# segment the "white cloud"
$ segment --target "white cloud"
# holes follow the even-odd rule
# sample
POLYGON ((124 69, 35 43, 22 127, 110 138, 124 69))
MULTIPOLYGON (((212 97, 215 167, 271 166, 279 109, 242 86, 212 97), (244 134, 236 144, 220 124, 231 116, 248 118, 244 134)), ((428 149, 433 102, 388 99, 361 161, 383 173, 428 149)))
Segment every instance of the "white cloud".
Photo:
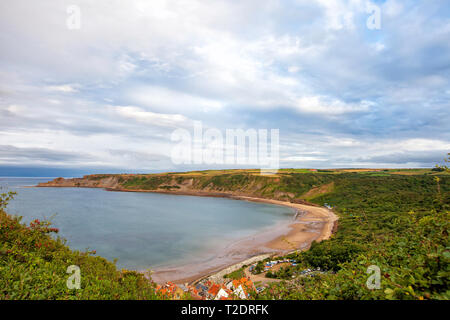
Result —
POLYGON ((300 71, 301 70, 300 67, 296 66, 289 66, 288 68, 288 72, 291 73, 296 73, 300 71))
POLYGON ((5 108, 8 112, 18 115, 22 114, 26 109, 26 107, 21 105, 17 105, 13 104, 14 105, 10 105, 5 108))
POLYGON ((376 52, 380 52, 384 50, 385 50, 386 47, 384 43, 381 42, 377 42, 373 44, 373 47, 376 52))
POLYGON ((62 85, 54 85, 48 86, 47 85, 46 90, 51 91, 66 93, 73 93, 78 92, 78 88, 77 90, 78 85, 70 84, 64 84, 62 85))
POLYGON ((299 162, 318 161, 326 161, 329 159, 325 158, 308 156, 290 156, 281 159, 282 162, 299 162))
POLYGON ((380 150, 382 150, 381 146, 389 150, 394 151, 419 151, 426 152, 436 150, 450 150, 450 142, 437 139, 404 139, 406 140, 398 141, 392 140, 386 143, 375 143, 375 146, 380 150))
POLYGON ((133 106, 112 106, 113 110, 119 115, 126 118, 135 120, 135 121, 156 126, 172 127, 176 127, 183 126, 189 123, 191 121, 184 116, 179 114, 165 114, 146 111, 141 108, 133 106))
POLYGON ((375 103, 367 101, 362 101, 359 103, 346 103, 342 101, 334 99, 331 99, 319 96, 309 96, 305 97, 297 98, 295 108, 301 112, 328 115, 336 115, 348 113, 361 112, 366 112, 370 110, 370 107, 375 103))
POLYGON ((135 102, 149 107, 156 110, 176 111, 191 110, 206 112, 213 110, 217 110, 223 107, 223 103, 219 101, 198 96, 192 95, 158 86, 144 86, 131 89, 128 95, 129 99, 135 102))
POLYGON ((383 14, 391 16, 396 16, 402 13, 403 9, 403 4, 398 0, 387 0, 383 5, 382 11, 383 9, 383 14))

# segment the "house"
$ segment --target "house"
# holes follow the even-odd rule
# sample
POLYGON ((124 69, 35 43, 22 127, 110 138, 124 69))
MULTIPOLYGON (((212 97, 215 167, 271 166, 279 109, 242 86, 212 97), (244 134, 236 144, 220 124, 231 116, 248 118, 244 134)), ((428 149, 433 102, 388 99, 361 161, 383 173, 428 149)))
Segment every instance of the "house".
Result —
POLYGON ((200 283, 196 285, 195 288, 199 296, 204 297, 206 297, 208 289, 209 289, 208 287, 201 283, 200 283))
POLYGON ((215 298, 219 292, 221 288, 222 287, 218 284, 213 284, 209 289, 207 292, 207 295, 208 299, 212 299, 211 300, 215 298))
POLYGON ((231 298, 232 294, 231 290, 227 289, 226 287, 222 285, 215 298, 215 300, 227 300, 231 298))
POLYGON ((248 298, 248 294, 244 287, 241 285, 239 285, 233 292, 233 294, 241 299, 246 299, 248 298))
POLYGON ((189 291, 186 283, 186 285, 181 284, 177 286, 179 287, 179 288, 185 292, 188 292, 189 291))
POLYGON ((194 300, 202 300, 205 298, 201 296, 200 293, 195 287, 189 286, 188 289, 191 296, 194 300))
POLYGON ((233 289, 233 294, 241 299, 246 299, 250 296, 250 292, 255 290, 253 283, 248 279, 244 277, 238 280, 234 280, 233 279, 231 288, 233 289))
POLYGON ((180 300, 184 296, 185 292, 184 290, 178 287, 178 286, 171 282, 167 282, 164 286, 159 286, 159 284, 156 288, 156 292, 160 293, 163 296, 172 299, 180 300))
POLYGON ((192 298, 198 300, 229 300, 235 297, 242 299, 247 299, 250 295, 251 292, 260 292, 263 288, 256 289, 253 283, 250 279, 243 277, 243 278, 231 281, 225 285, 223 284, 219 284, 208 281, 201 282, 193 286, 187 284, 183 285, 177 285, 172 282, 168 282, 162 286, 158 285, 155 290, 163 296, 170 299, 182 299, 188 292, 192 298))

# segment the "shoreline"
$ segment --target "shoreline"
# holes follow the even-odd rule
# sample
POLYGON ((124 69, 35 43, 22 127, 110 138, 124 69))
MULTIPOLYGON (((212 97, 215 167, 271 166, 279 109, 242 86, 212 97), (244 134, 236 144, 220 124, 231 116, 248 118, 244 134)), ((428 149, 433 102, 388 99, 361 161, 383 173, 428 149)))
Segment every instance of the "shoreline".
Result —
MULTIPOLYGON (((321 241, 330 238, 333 233, 334 226, 338 218, 332 211, 323 207, 313 206, 269 199, 244 196, 229 196, 231 199, 265 203, 285 206, 305 211, 306 212, 294 221, 289 222, 283 226, 284 230, 279 226, 275 226, 274 233, 278 233, 267 241, 257 241, 250 246, 246 245, 245 239, 238 240, 230 246, 237 246, 239 250, 247 251, 247 255, 243 255, 240 259, 231 263, 224 264, 220 267, 207 269, 199 273, 195 276, 186 277, 178 279, 157 279, 159 275, 165 271, 157 271, 151 275, 157 278, 152 280, 158 283, 164 282, 163 280, 171 281, 178 284, 194 284, 200 281, 207 279, 220 283, 224 275, 239 269, 244 265, 248 265, 275 255, 285 255, 300 250, 307 250, 313 241, 321 241)), ((181 265, 176 268, 168 270, 167 274, 174 272, 178 269, 189 270, 189 265, 181 265)), ((260 231, 252 237, 255 238, 263 238, 267 235, 265 231, 260 231)), ((222 253, 225 255, 234 255, 233 249, 222 253)))
MULTIPOLYGON (((204 261, 176 264, 178 265, 157 268, 151 271, 151 277, 153 281, 160 284, 170 281, 178 284, 195 283, 204 279, 211 279, 222 280, 224 274, 237 270, 244 265, 253 263, 271 256, 286 254, 299 250, 307 250, 313 241, 321 241, 327 239, 332 235, 334 226, 338 218, 332 211, 324 207, 306 202, 300 203, 248 196, 235 193, 182 190, 184 191, 129 189, 99 186, 81 186, 65 185, 61 186, 49 185, 40 185, 39 187, 54 187, 101 188, 107 191, 124 192, 141 192, 191 196, 229 198, 227 199, 274 204, 300 210, 305 213, 291 221, 287 221, 258 232, 250 236, 236 240, 217 250, 215 255, 204 261)), ((148 276, 148 271, 141 272, 148 276)))
POLYGON ((222 249, 222 255, 211 258, 226 261, 206 268, 196 273, 191 270, 197 268, 200 263, 189 263, 154 269, 151 274, 152 280, 160 284, 170 281, 177 284, 194 284, 205 279, 211 279, 217 282, 223 279, 223 275, 239 269, 244 265, 249 264, 277 255, 287 254, 300 250, 308 250, 313 240, 318 242, 331 238, 338 216, 328 209, 319 205, 299 203, 227 193, 192 191, 143 190, 137 189, 133 190, 114 188, 103 188, 108 191, 127 192, 144 192, 177 195, 226 198, 234 200, 256 202, 283 206, 304 211, 297 219, 287 223, 278 225, 266 230, 260 231, 251 236, 237 240, 222 249), (266 237, 271 237, 268 241, 260 240, 266 237), (190 277, 185 275, 190 273, 190 277))

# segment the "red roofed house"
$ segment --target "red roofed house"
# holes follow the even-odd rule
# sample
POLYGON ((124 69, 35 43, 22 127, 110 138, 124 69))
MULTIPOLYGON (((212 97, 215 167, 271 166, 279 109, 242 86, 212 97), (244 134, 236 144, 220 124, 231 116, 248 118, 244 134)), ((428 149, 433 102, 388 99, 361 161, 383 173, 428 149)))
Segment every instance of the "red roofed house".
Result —
POLYGON ((240 298, 241 299, 247 299, 249 296, 249 291, 251 291, 255 290, 253 283, 248 279, 244 277, 239 280, 234 280, 233 279, 231 288, 233 289, 233 294, 240 298))
POLYGON ((221 288, 222 287, 218 284, 214 284, 209 288, 208 293, 208 298, 210 299, 214 299, 217 295, 221 288))
POLYGON ((232 293, 232 291, 228 289, 224 286, 222 285, 215 298, 215 300, 226 300, 231 299, 232 293))

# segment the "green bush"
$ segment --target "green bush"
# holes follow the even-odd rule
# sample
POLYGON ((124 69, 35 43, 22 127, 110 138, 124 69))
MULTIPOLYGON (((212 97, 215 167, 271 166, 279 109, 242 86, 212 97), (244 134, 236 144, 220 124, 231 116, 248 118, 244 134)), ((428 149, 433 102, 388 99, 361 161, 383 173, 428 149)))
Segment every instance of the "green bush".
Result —
POLYGON ((313 243, 309 251, 298 253, 296 259, 306 266, 336 271, 309 277, 299 277, 292 281, 273 284, 256 298, 263 299, 450 299, 450 245, 449 241, 450 213, 448 209, 450 189, 449 179, 443 176, 440 180, 440 190, 433 177, 425 176, 395 176, 385 177, 341 174, 335 177, 335 187, 332 192, 319 196, 312 201, 320 204, 326 202, 332 204, 340 218, 338 232, 331 239, 318 243, 313 243), (381 271, 381 288, 371 290, 365 285, 368 278, 367 268, 372 265, 378 266, 381 271))
POLYGON ((321 269, 333 271, 338 271, 340 264, 351 260, 362 250, 361 246, 351 243, 345 243, 325 241, 320 243, 313 242, 310 249, 302 254, 303 261, 307 263, 310 266, 315 268, 320 267, 321 269))

